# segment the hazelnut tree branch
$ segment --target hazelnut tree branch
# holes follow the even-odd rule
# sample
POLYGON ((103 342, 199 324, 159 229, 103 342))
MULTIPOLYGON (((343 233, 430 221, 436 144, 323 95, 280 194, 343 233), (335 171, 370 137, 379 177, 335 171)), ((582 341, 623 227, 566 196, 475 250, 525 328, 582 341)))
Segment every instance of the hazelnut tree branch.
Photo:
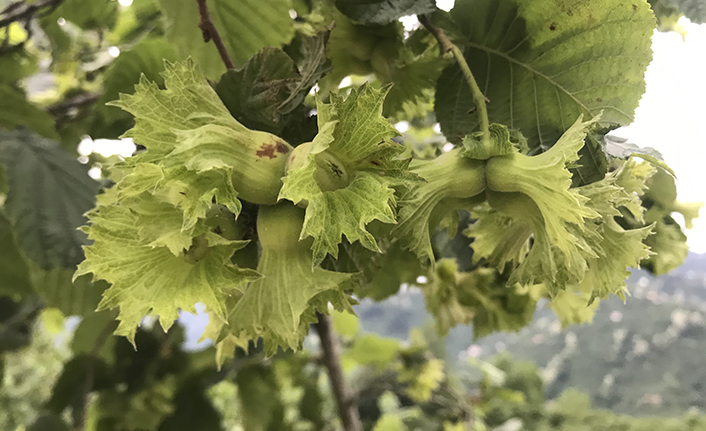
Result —
POLYGON ((322 362, 328 372, 330 384, 337 404, 344 431, 363 431, 357 406, 354 399, 351 395, 344 378, 339 351, 340 347, 332 326, 331 317, 317 312, 318 321, 316 328, 321 342, 322 356, 322 362))
POLYGON ((227 69, 235 69, 235 65, 230 57, 222 39, 212 20, 207 4, 207 0, 196 0, 198 5, 200 17, 199 27, 202 32, 203 40, 207 43, 212 40, 216 46, 221 58, 227 69))

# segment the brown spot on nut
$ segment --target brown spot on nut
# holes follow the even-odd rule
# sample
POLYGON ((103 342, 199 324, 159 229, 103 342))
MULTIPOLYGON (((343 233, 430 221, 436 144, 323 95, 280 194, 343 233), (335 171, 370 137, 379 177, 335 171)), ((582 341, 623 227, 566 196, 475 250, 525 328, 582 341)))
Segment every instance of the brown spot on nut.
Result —
POLYGON ((268 144, 264 143, 256 153, 257 156, 261 158, 266 157, 272 159, 276 157, 275 152, 276 146, 273 144, 268 144))
POLYGON ((549 28, 551 31, 555 31, 557 27, 557 24, 556 23, 552 23, 549 28))
POLYGON ((278 140, 276 144, 276 151, 280 153, 285 154, 289 153, 289 148, 283 141, 279 140, 278 140))

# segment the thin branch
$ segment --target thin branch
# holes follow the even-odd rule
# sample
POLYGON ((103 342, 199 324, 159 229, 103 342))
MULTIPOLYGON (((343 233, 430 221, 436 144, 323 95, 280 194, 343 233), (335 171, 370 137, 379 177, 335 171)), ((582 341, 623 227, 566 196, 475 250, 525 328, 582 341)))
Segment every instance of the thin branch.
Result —
POLYGON ((101 93, 86 92, 72 96, 48 106, 45 110, 54 118, 57 128, 59 128, 69 122, 85 117, 89 110, 101 97, 101 93))
POLYGON ((40 0, 35 3, 28 4, 21 0, 12 3, 0 12, 0 29, 4 29, 5 36, 3 40, 0 44, 0 56, 11 54, 20 50, 24 47, 25 43, 32 38, 33 32, 32 20, 50 13, 65 0, 40 0), (16 44, 10 45, 9 40, 9 33, 10 25, 14 23, 21 23, 26 31, 26 39, 16 44))
POLYGON ((323 355, 322 360, 324 365, 327 369, 330 383, 338 408, 344 431, 363 431, 358 410, 353 398, 350 393, 345 381, 341 364, 338 341, 334 333, 330 317, 317 312, 318 321, 316 328, 319 335, 323 355))
POLYGON ((438 43, 442 55, 448 52, 452 53, 470 87, 477 113, 482 134, 482 143, 486 146, 490 145, 489 123, 486 105, 487 99, 479 87, 461 50, 449 39, 441 28, 435 26, 427 15, 419 15, 418 18, 420 23, 434 36, 438 43))
POLYGON ((98 354, 105 343, 115 328, 115 321, 111 320, 104 326, 98 336, 90 353, 87 357, 88 360, 86 372, 86 376, 80 397, 77 399, 77 403, 73 406, 72 413, 73 427, 79 431, 84 431, 88 404, 88 397, 94 388, 95 378, 94 359, 98 354))
POLYGON ((36 16, 42 16, 48 13, 50 13, 65 0, 40 0, 33 3, 28 4, 23 1, 17 1, 12 3, 0 12, 0 28, 8 26, 14 22, 27 22, 36 16))
POLYGON ((235 66, 229 55, 221 37, 212 20, 207 4, 207 0, 196 0, 199 8, 200 20, 199 27, 202 32, 204 42, 207 43, 212 40, 216 46, 221 58, 227 69, 235 69, 235 66))
POLYGON ((53 116, 58 117, 65 115, 65 111, 71 110, 74 108, 81 108, 92 105, 94 103, 101 97, 100 93, 87 92, 76 95, 53 104, 46 108, 47 112, 53 116))

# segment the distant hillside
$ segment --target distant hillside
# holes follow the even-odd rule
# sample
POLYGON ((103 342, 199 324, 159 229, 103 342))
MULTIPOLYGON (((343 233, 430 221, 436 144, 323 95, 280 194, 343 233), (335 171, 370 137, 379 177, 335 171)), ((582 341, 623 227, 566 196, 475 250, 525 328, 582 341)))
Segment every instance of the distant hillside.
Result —
MULTIPOLYGON (((624 305, 618 298, 603 301, 591 325, 574 325, 564 330, 550 311, 544 307, 538 307, 533 325, 516 334, 499 333, 489 336, 473 344, 471 327, 458 327, 451 331, 446 343, 449 357, 465 358, 469 354, 486 358, 506 349, 514 357, 531 359, 544 369, 548 398, 556 397, 567 387, 576 387, 591 395, 594 405, 623 413, 642 415, 652 414, 667 415, 679 414, 692 407, 706 411, 706 326, 706 255, 691 254, 684 265, 669 275, 656 278, 638 270, 629 280, 631 296, 624 305)), ((411 289, 382 303, 363 303, 357 310, 362 320, 364 329, 404 339, 412 327, 423 325, 430 320, 424 309, 423 297, 417 289, 411 289)))

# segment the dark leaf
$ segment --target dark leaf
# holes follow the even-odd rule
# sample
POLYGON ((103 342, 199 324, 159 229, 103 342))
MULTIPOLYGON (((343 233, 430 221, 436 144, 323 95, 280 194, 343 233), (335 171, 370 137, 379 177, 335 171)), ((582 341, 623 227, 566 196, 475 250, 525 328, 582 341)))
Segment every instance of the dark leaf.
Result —
POLYGON ((122 52, 118 58, 110 65, 105 74, 104 83, 104 91, 96 106, 97 115, 91 127, 90 134, 93 138, 117 138, 134 125, 133 117, 127 112, 112 106, 106 106, 106 102, 118 99, 120 93, 134 94, 134 86, 138 84, 142 75, 162 88, 165 79, 160 75, 164 70, 164 61, 175 61, 176 55, 174 47, 162 38, 144 40, 128 51, 122 52))
POLYGON ((279 128, 280 113, 278 107, 287 101, 291 94, 289 90, 300 82, 301 78, 293 61, 284 51, 276 48, 265 48, 248 61, 242 69, 227 71, 216 86, 216 90, 219 96, 234 117, 250 128, 257 128, 272 132, 277 132, 279 128))
POLYGON ((116 339, 112 335, 118 324, 115 318, 117 314, 115 310, 103 310, 87 316, 83 319, 76 329, 71 344, 71 349, 75 355, 86 354, 100 358, 110 365, 114 362, 114 350, 116 339))
POLYGON ((313 36, 297 39, 299 48, 299 55, 294 56, 299 70, 300 79, 289 86, 288 91, 289 95, 278 107, 278 111, 282 114, 288 114, 295 110, 302 102, 311 89, 319 80, 324 75, 330 72, 331 68, 331 64, 326 55, 326 47, 330 32, 328 30, 313 36))
POLYGON ((14 240, 12 228, 9 221, 1 211, 0 213, 0 249, 2 252, 2 257, 0 260, 0 295, 20 296, 23 297, 33 292, 32 286, 29 275, 29 270, 26 261, 21 255, 14 240))
MULTIPOLYGON (((545 150, 553 145, 566 129, 582 114, 585 120, 601 113, 600 123, 606 130, 631 123, 639 100, 644 91, 644 73, 652 57, 651 38, 654 27, 654 16, 646 2, 625 3, 612 0, 592 0, 545 7, 543 0, 457 0, 449 15, 454 23, 449 32, 459 37, 456 43, 464 49, 464 56, 481 90, 490 101, 487 105, 489 120, 522 131, 531 148, 540 147, 545 150)), ((443 132, 450 141, 457 142, 477 128, 478 121, 469 87, 458 65, 452 64, 442 72, 436 87, 435 112, 443 132)))
POLYGON ((81 0, 65 0, 57 9, 55 13, 66 20, 85 30, 102 30, 111 28, 115 25, 118 15, 118 6, 117 2, 110 0, 93 0, 89 1, 81 0))
POLYGON ((174 413, 165 419, 157 430, 162 431, 222 431, 221 419, 220 414, 214 407, 205 392, 206 388, 204 384, 198 379, 198 376, 193 376, 186 381, 178 390, 174 398, 174 413))
POLYGON ((82 245, 87 244, 87 236, 77 229, 87 221, 83 214, 93 208, 99 184, 88 176, 86 167, 71 157, 55 142, 41 137, 26 130, 18 130, 13 132, 0 132, 0 160, 5 166, 9 190, 5 207, 8 215, 14 224, 17 242, 29 257, 41 267, 47 269, 54 267, 72 268, 83 259, 82 245))
POLYGON ((588 135, 583 146, 579 152, 579 159, 576 163, 577 166, 571 169, 572 175, 572 185, 575 187, 586 185, 600 180, 604 178, 607 171, 607 159, 599 136, 588 135))
POLYGON ((0 297, 0 353, 7 351, 13 351, 21 348, 27 345, 31 342, 32 328, 42 306, 41 299, 34 297, 17 302, 8 297, 0 297))
POLYGON ((436 9, 434 0, 367 0, 363 1, 357 0, 336 0, 336 7, 344 14, 353 20, 364 24, 383 25, 394 21, 404 16, 431 13, 436 9))
POLYGON ((75 268, 57 268, 45 270, 36 267, 30 269, 30 275, 35 291, 45 302, 47 306, 59 309, 66 316, 86 316, 91 314, 95 311, 103 293, 109 284, 102 280, 93 282, 90 275, 84 275, 72 281, 75 268))
POLYGON ((111 384, 111 377, 107 366, 101 359, 88 355, 77 355, 72 360, 65 364, 64 369, 55 383, 53 388, 51 397, 45 405, 46 409, 55 414, 60 414, 69 406, 75 403, 93 391, 108 388, 111 384))
POLYGON ((280 397, 279 386, 272 368, 261 364, 256 364, 242 368, 237 374, 235 380, 238 386, 243 415, 243 424, 245 429, 277 430, 284 429, 284 407, 280 397))
POLYGON ((31 425, 27 429, 27 431, 69 431, 71 430, 67 424, 57 415, 51 414, 43 414, 31 425))
MULTIPOLYGON (((0 85, 0 134, 3 129, 13 130, 18 126, 25 126, 38 133, 47 137, 54 138, 58 136, 54 128, 54 120, 49 114, 27 101, 25 94, 18 89, 10 85, 0 85)), ((0 136, 0 140, 4 139, 0 136)))

